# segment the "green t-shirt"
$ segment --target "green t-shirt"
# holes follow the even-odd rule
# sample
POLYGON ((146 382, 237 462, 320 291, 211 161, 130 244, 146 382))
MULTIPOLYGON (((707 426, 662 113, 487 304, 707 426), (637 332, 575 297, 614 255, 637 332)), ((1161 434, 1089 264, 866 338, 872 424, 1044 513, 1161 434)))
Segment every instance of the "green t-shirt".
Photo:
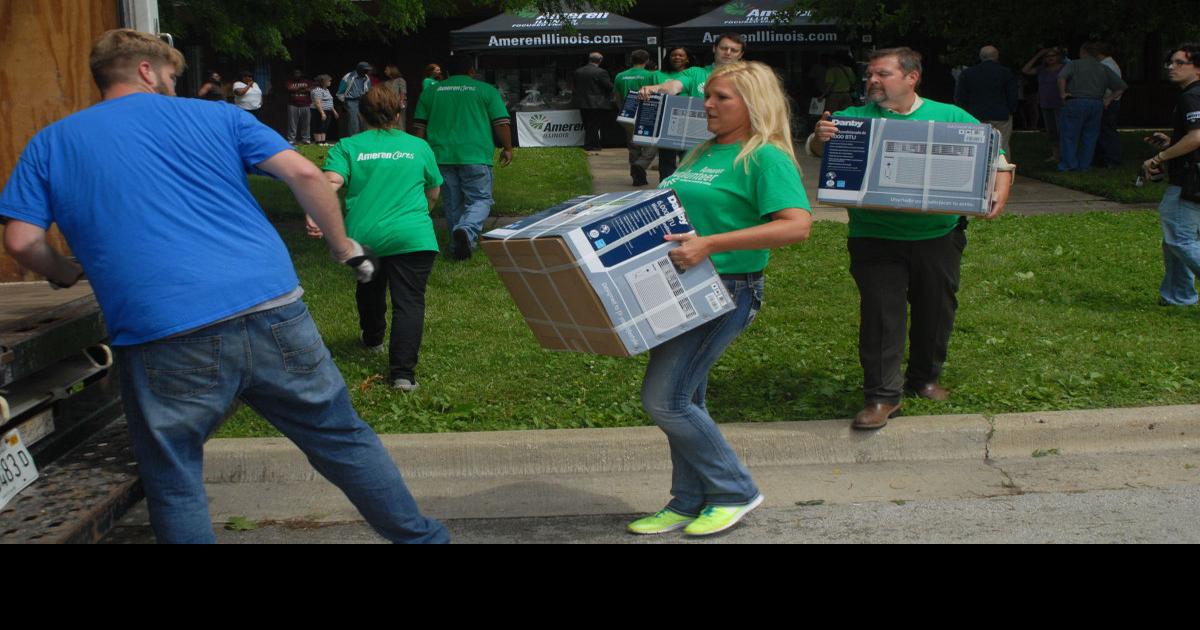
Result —
POLYGON ((635 91, 647 85, 651 85, 651 79, 654 73, 644 68, 640 68, 634 67, 617 74, 614 80, 615 92, 618 101, 623 103, 626 97, 630 91, 635 91))
MULTIPOLYGON (((959 221, 959 216, 935 214, 921 214, 892 211, 884 211, 856 208, 849 208, 849 236, 853 238, 862 237, 904 241, 914 241, 941 238, 954 230, 959 221)), ((959 107, 925 99, 919 108, 907 115, 901 115, 881 108, 874 102, 836 112, 834 116, 862 118, 884 118, 888 119, 979 124, 978 120, 959 107)))
POLYGON ((439 81, 431 77, 426 77, 423 81, 422 85, 422 89, 426 90, 431 87, 438 85, 439 81))
MULTIPOLYGON (((703 93, 700 88, 700 84, 697 73, 693 72, 694 68, 689 68, 679 72, 670 72, 658 71, 654 73, 650 84, 657 85, 665 82, 668 80, 679 80, 683 85, 683 89, 679 96, 703 97, 703 93)), ((705 73, 704 78, 708 77, 705 73)))
POLYGON ((704 67, 691 67, 684 72, 691 75, 696 84, 693 93, 687 95, 700 98, 705 98, 705 87, 708 80, 714 69, 715 65, 711 65, 704 67))
POLYGON ((443 180, 432 151, 425 141, 398 130, 369 130, 340 141, 329 151, 323 169, 341 175, 345 180, 348 236, 371 249, 379 256, 390 256, 415 252, 438 251, 438 245, 425 193, 429 189, 442 186, 443 180))
POLYGON ((439 83, 421 94, 414 116, 415 123, 426 125, 426 136, 440 165, 492 165, 494 157, 493 124, 509 122, 509 113, 498 91, 492 86, 465 75, 456 75, 439 83))
MULTIPOLYGON (((762 146, 748 157, 749 170, 746 162, 734 165, 741 148, 740 144, 713 144, 706 149, 690 164, 686 158, 681 167, 658 187, 674 189, 697 233, 702 236, 725 233, 761 225, 770 221, 769 215, 788 208, 800 208, 811 212, 799 170, 785 152, 772 145, 762 146)), ((718 272, 723 274, 760 272, 767 266, 770 251, 765 249, 723 252, 713 255, 712 260, 718 272)))

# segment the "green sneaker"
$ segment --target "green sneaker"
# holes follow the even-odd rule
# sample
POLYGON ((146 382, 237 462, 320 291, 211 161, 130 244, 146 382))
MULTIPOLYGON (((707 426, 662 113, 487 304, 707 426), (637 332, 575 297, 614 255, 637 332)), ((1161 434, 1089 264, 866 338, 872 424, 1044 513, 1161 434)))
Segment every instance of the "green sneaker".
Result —
POLYGON ((698 518, 686 526, 684 533, 691 536, 709 536, 726 530, 737 524, 744 516, 757 507, 763 502, 764 498, 761 494, 749 503, 738 506, 707 506, 698 518))
POLYGON ((668 509, 663 509, 653 515, 639 519, 628 524, 627 528, 630 533, 641 535, 652 535, 666 533, 682 529, 695 520, 695 517, 682 515, 668 509))

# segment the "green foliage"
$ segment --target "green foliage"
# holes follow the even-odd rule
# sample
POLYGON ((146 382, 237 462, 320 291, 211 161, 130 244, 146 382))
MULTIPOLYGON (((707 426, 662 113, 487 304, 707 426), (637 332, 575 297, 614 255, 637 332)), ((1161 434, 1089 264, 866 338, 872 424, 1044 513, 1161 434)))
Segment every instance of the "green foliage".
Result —
POLYGON ((259 529, 259 524, 255 521, 243 516, 232 516, 225 526, 225 530, 239 532, 253 531, 259 529))
POLYGON ((580 10, 583 6, 592 6, 594 10, 619 12, 632 6, 635 0, 595 0, 585 3, 579 0, 432 0, 374 0, 367 2, 356 0, 190 0, 186 2, 160 2, 161 17, 165 30, 182 37, 192 37, 205 40, 220 54, 241 60, 266 58, 291 59, 284 41, 318 27, 343 36, 353 30, 357 38, 387 41, 399 35, 411 33, 424 26, 428 18, 457 15, 469 7, 492 7, 498 12, 535 11, 539 13, 556 13, 580 10))
POLYGON ((1195 0, 1161 0, 1151 3, 1134 0, 1060 0, 1055 2, 1033 3, 1022 0, 996 0, 992 2, 971 3, 954 0, 796 0, 796 9, 812 9, 818 18, 833 19, 849 24, 861 25, 860 30, 875 33, 875 42, 881 46, 897 44, 914 35, 946 41, 949 60, 958 63, 973 63, 980 45, 995 44, 1002 50, 1036 52, 1041 46, 1076 45, 1088 39, 1101 39, 1112 42, 1120 49, 1140 50, 1149 34, 1160 33, 1167 45, 1194 38, 1200 27, 1200 17, 1195 0))

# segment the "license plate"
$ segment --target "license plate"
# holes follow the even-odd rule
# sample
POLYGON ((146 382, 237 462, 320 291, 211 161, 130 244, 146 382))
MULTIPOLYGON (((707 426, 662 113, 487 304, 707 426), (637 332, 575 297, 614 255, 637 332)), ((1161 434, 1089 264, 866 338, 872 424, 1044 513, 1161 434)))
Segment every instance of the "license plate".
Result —
POLYGON ((4 435, 0 440, 0 509, 4 508, 10 500, 35 481, 38 477, 38 473, 32 457, 26 448, 18 430, 14 430, 4 435))

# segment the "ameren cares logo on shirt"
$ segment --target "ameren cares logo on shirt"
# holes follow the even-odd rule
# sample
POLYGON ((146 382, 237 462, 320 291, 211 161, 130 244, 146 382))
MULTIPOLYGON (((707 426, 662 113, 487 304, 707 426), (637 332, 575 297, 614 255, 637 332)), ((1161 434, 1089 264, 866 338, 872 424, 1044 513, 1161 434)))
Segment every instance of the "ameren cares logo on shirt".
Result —
POLYGON ((707 186, 711 186, 715 180, 725 173, 726 169, 720 169, 705 167, 697 171, 690 171, 682 172, 678 171, 669 178, 667 183, 669 184, 677 181, 695 183, 707 186))
POLYGON ((415 154, 407 152, 398 152, 387 152, 365 153, 358 154, 356 161, 359 162, 379 160, 400 160, 404 159, 411 160, 416 160, 415 154))

